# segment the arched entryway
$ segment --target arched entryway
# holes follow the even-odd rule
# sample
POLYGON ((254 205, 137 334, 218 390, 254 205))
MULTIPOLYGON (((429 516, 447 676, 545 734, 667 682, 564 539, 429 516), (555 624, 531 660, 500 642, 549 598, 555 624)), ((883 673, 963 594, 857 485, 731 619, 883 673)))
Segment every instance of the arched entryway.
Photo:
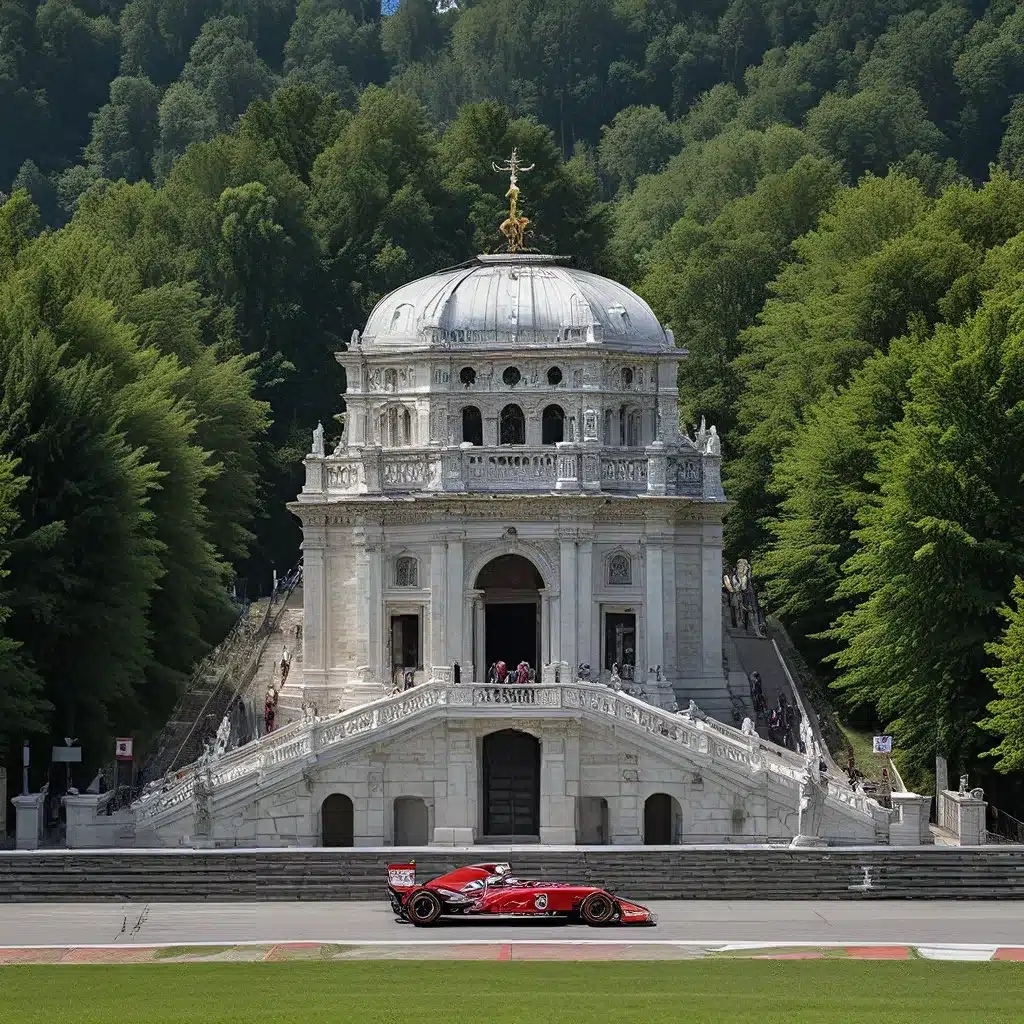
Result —
POLYGON ((510 729, 488 734, 482 740, 483 836, 489 838, 539 836, 540 800, 540 742, 528 733, 510 729))
POLYGON ((536 670, 541 662, 541 604, 540 591, 545 584, 536 567, 527 559, 519 555, 504 554, 487 563, 477 576, 475 588, 484 592, 484 664, 477 669, 485 680, 488 666, 503 660, 511 669, 523 660, 536 670))
POLYGON ((671 845, 678 842, 681 829, 681 810, 677 800, 668 794, 656 793, 647 798, 644 805, 644 845, 671 845))
POLYGON ((354 845, 354 825, 353 804, 348 796, 336 793, 328 796, 323 802, 321 808, 321 845, 325 847, 350 847, 354 845))
POLYGON ((418 797, 397 797, 394 802, 394 845, 399 846, 427 846, 429 838, 429 820, 428 809, 424 800, 418 797))

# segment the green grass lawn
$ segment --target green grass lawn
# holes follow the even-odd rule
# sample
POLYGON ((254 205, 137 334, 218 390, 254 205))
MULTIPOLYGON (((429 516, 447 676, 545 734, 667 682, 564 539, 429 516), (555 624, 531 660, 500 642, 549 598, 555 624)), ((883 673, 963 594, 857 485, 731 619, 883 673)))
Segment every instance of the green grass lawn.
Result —
POLYGON ((889 1022, 983 1021, 987 1024, 1022 1020, 1024 969, 1016 963, 821 961, 706 961, 570 963, 486 962, 419 962, 395 960, 354 963, 293 963, 4 967, 0 1019, 21 1024, 230 1024, 365 1024, 425 1024, 511 1022, 518 1024, 600 1024, 607 1021, 652 1024, 674 1021, 808 1022, 812 1024, 882 1020, 889 1022))
MULTIPOLYGON (((842 732, 852 746, 856 765, 867 779, 879 780, 881 776, 881 770, 888 765, 888 759, 875 756, 873 752, 873 733, 857 731, 845 725, 841 725, 842 732)), ((845 769, 845 760, 841 766, 845 769)))

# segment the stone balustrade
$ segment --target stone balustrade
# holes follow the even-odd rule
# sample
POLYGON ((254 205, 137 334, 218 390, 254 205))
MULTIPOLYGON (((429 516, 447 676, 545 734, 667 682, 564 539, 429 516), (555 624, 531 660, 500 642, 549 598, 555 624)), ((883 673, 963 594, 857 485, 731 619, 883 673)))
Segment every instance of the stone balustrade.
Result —
MULTIPOLYGON (((805 779, 805 762, 798 754, 720 723, 665 711, 638 699, 600 684, 580 681, 555 685, 455 685, 435 680, 395 695, 321 719, 299 721, 216 760, 191 765, 167 790, 145 795, 135 806, 138 819, 152 823, 173 816, 195 798, 197 776, 217 794, 232 788, 242 780, 296 768, 341 745, 385 730, 413 717, 443 709, 449 716, 479 708, 493 714, 519 715, 528 707, 535 716, 588 717, 605 720, 640 731, 656 742, 684 749, 691 759, 747 774, 765 773, 775 787, 796 795, 805 779)), ((844 811, 874 820, 888 814, 866 795, 850 788, 845 782, 827 779, 827 799, 844 811)))
POLYGON ((720 458, 691 450, 671 450, 659 443, 645 449, 613 449, 570 443, 538 447, 520 446, 404 449, 354 448, 326 457, 310 455, 306 458, 305 498, 414 492, 545 493, 553 490, 704 497, 716 497, 720 488, 720 458))

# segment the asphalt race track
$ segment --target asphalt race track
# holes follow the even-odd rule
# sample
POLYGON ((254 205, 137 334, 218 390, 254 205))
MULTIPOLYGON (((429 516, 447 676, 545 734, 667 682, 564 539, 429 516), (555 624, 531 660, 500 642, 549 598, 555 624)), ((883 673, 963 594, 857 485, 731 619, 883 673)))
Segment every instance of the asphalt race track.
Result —
POLYGON ((198 943, 320 943, 397 945, 424 942, 614 942, 622 944, 657 942, 716 943, 937 943, 1024 944, 1024 904, 1013 902, 906 901, 742 902, 692 901, 649 903, 659 918, 657 927, 598 929, 552 922, 466 920, 423 929, 396 922, 387 903, 137 903, 0 905, 0 946, 164 945, 198 943))

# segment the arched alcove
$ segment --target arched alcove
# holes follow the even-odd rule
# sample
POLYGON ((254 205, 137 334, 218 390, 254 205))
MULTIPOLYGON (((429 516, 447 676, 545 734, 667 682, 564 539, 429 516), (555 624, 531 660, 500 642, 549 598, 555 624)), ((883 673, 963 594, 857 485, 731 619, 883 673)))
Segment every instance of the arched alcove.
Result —
POLYGON ((483 446, 483 429, 480 409, 474 406, 465 406, 462 411, 462 443, 468 442, 476 446, 483 446))
POLYGON ((487 666, 503 660, 511 669, 522 660, 537 668, 540 662, 540 591, 545 584, 534 564, 521 555, 505 554, 492 559, 479 571, 475 583, 475 588, 484 592, 485 633, 484 644, 485 665, 481 669, 486 673, 487 666))
POLYGON ((682 814, 678 801, 667 793, 655 793, 648 797, 644 805, 644 845, 671 845, 677 842, 681 829, 682 814))
POLYGON ((513 403, 505 406, 501 411, 499 419, 499 444, 504 445, 524 445, 526 441, 525 432, 525 418, 522 408, 518 405, 513 403))
POLYGON ((321 805, 321 845, 325 847, 350 847, 354 845, 354 818, 352 801, 347 795, 335 793, 328 796, 321 805))
POLYGON ((425 801, 419 797, 402 796, 394 799, 394 846, 427 846, 429 839, 429 813, 425 801))
POLYGON ((565 440, 565 413, 561 407, 553 404, 544 408, 542 415, 542 444, 547 445, 553 445, 565 440))

